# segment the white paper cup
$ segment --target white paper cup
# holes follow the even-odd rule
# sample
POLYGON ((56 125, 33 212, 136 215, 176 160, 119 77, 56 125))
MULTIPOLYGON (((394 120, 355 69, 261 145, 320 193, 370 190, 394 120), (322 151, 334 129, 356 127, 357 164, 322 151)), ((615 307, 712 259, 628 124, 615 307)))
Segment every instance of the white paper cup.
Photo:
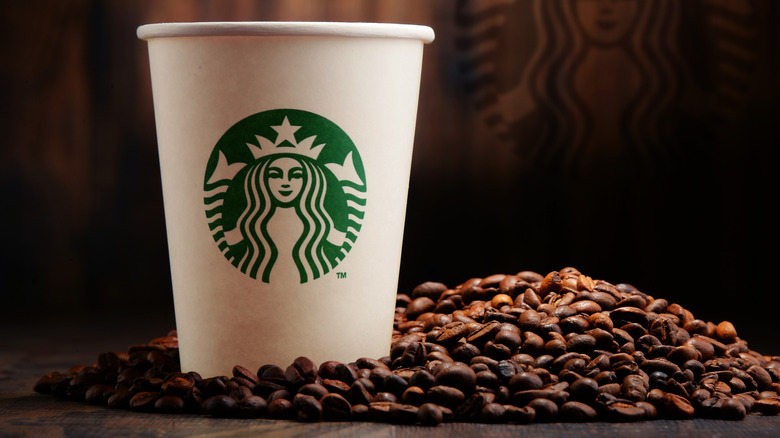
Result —
POLYGON ((235 364, 254 369, 264 364, 289 365, 297 356, 306 356, 318 364, 328 360, 350 362, 362 357, 377 358, 389 354, 424 44, 433 40, 433 30, 424 26, 368 23, 222 22, 153 24, 138 27, 137 35, 148 43, 176 319, 182 371, 194 370, 205 376, 228 375, 235 364))

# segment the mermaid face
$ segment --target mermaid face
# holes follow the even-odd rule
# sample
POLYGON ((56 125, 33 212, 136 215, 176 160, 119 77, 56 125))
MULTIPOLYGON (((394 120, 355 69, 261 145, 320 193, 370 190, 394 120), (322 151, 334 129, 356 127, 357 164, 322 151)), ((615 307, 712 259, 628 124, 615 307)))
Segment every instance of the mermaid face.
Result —
POLYGON ((637 0, 577 0, 575 4, 576 16, 585 34, 598 44, 611 45, 618 43, 631 29, 637 15, 637 0))
POLYGON ((303 185, 304 171, 300 162, 292 158, 286 157, 282 157, 276 159, 270 163, 267 171, 268 185, 269 190, 273 197, 281 204, 287 206, 297 198, 301 191, 303 185))

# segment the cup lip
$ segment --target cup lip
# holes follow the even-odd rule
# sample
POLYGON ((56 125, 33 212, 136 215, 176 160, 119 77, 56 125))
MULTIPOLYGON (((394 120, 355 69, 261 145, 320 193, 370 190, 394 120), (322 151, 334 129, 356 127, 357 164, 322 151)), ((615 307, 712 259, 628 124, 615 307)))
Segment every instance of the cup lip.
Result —
POLYGON ((213 22, 176 22, 154 23, 142 25, 137 28, 137 38, 144 40, 159 38, 188 37, 254 36, 332 36, 374 38, 418 39, 425 43, 433 42, 435 36, 433 29, 428 26, 411 24, 354 22, 258 21, 215 21, 213 22))

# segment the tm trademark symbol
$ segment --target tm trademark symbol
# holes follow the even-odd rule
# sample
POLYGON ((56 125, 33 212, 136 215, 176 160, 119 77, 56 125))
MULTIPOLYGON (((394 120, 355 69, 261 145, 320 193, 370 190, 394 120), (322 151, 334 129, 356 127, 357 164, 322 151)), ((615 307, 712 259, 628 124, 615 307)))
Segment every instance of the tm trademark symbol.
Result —
POLYGON ((346 272, 337 272, 336 274, 338 279, 345 279, 347 276, 346 272))

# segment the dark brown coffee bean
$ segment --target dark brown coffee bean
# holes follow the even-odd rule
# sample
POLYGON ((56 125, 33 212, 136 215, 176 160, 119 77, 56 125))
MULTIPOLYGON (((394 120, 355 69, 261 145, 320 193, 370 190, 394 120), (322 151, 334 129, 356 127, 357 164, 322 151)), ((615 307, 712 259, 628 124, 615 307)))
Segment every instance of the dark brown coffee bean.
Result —
POLYGON ((425 296, 420 296, 412 300, 406 308, 406 315, 409 320, 415 320, 420 316, 427 312, 431 312, 436 306, 436 302, 430 298, 425 296))
POLYGON ((570 396, 573 401, 589 402, 593 400, 598 393, 598 383, 594 379, 583 377, 581 377, 571 383, 568 389, 570 396))
POLYGON ((67 385, 72 378, 71 376, 63 373, 57 372, 53 372, 38 379, 33 387, 34 391, 43 394, 52 394, 52 390, 55 386, 60 385, 67 385))
POLYGON ((763 398, 755 401, 753 407, 753 411, 760 413, 764 415, 773 416, 780 415, 780 400, 771 398, 763 398))
POLYGON ((217 395, 226 395, 228 392, 226 385, 226 381, 222 379, 214 377, 215 378, 207 378, 202 380, 199 386, 199 388, 203 393, 206 398, 211 397, 217 395))
POLYGON ((522 372, 514 375, 508 382, 508 387, 511 392, 516 392, 528 390, 536 390, 541 389, 544 383, 538 374, 529 372, 522 372))
POLYGON ((719 418, 726 420, 736 421, 740 421, 744 419, 747 415, 747 411, 745 407, 741 402, 736 399, 732 398, 723 399, 723 400, 719 410, 719 418))
POLYGON ((621 393, 624 398, 633 402, 645 401, 649 390, 649 386, 642 376, 635 374, 631 374, 624 378, 621 384, 621 393))
POLYGON ((643 408, 629 402, 618 401, 607 405, 605 411, 605 415, 607 420, 615 422, 633 422, 642 420, 645 418, 646 412, 643 408))
POLYGON ((380 360, 366 357, 361 357, 356 360, 355 364, 359 369, 363 369, 372 370, 376 368, 381 368, 390 369, 385 363, 380 360))
POLYGON ((569 401, 564 403, 559 410, 559 417, 562 421, 569 422, 588 422, 595 421, 599 415, 594 408, 584 403, 576 401, 569 401))
POLYGON ((498 403, 489 403, 483 407, 479 414, 477 418, 479 422, 484 423, 490 424, 503 423, 507 408, 503 405, 498 403))
POLYGON ((318 369, 318 376, 323 379, 338 380, 338 377, 336 371, 336 367, 339 365, 343 365, 342 363, 337 361, 329 360, 321 363, 318 369))
POLYGON ((106 405, 108 400, 116 391, 114 387, 110 385, 104 384, 97 384, 90 387, 85 393, 85 402, 98 405, 106 405))
POLYGON ((293 392, 289 391, 286 389, 281 389, 271 393, 267 397, 267 401, 269 402, 273 401, 277 399, 284 399, 292 401, 293 396, 294 396, 293 392))
POLYGON ((546 398, 537 398, 528 403, 527 406, 535 411, 534 421, 542 423, 554 421, 558 415, 559 409, 556 403, 546 398))
MULTIPOLYGON (((502 405, 503 412, 493 407, 489 408, 489 417, 494 417, 494 416, 501 413, 501 420, 508 423, 521 424, 529 424, 534 420, 535 412, 532 407, 519 407, 512 405, 502 405)), ((497 403, 491 403, 489 406, 497 403)), ((483 410, 488 408, 486 406, 483 410)), ((482 414, 479 416, 482 418, 482 414)), ((492 422, 492 418, 488 418, 490 419, 492 422)))
POLYGON ((746 371, 754 380, 759 391, 772 390, 772 379, 769 373, 762 367, 758 365, 753 365, 748 367, 746 371))
POLYGON ((415 386, 409 386, 403 393, 401 399, 401 403, 417 406, 421 405, 427 401, 427 397, 424 390, 422 388, 415 386))
POLYGON ((234 377, 241 378, 245 379, 255 384, 259 381, 259 377, 253 372, 246 368, 239 365, 233 366, 232 372, 234 377))
POLYGON ((228 417, 232 415, 236 407, 236 401, 228 395, 215 395, 204 400, 201 406, 201 411, 205 414, 216 417, 228 417))
POLYGON ((267 408, 267 401, 262 397, 254 395, 250 395, 242 399, 237 402, 235 412, 236 416, 243 418, 260 418, 265 415, 267 408))
POLYGON ((664 397, 664 410, 667 415, 672 418, 682 419, 691 418, 694 414, 694 408, 686 398, 676 394, 666 393, 664 397))
POLYGON ((435 376, 434 384, 452 387, 459 389, 462 392, 472 392, 476 384, 476 374, 472 368, 465 364, 457 362, 453 362, 448 366, 442 368, 435 376))
POLYGON ((305 422, 317 422, 323 419, 323 408, 319 401, 315 397, 305 394, 299 393, 294 396, 293 404, 297 410, 297 420, 305 422))
POLYGON ((317 372, 318 368, 311 359, 302 356, 295 359, 292 364, 288 366, 284 373, 286 379, 294 386, 300 386, 309 383, 314 383, 317 377, 317 372))
POLYGON ((291 401, 286 399, 281 398, 268 402, 266 410, 268 417, 274 419, 292 419, 297 417, 297 410, 291 401))
POLYGON ((166 395, 173 395, 183 397, 187 392, 193 385, 193 383, 190 379, 183 377, 174 377, 165 380, 161 387, 162 392, 166 395))
POLYGON ((433 403, 425 403, 418 408, 417 415, 417 419, 420 424, 424 426, 435 426, 443 422, 443 414, 441 408, 437 405, 433 403))
POLYGON ((154 407, 155 403, 160 396, 160 393, 156 392, 139 392, 132 397, 129 401, 129 405, 130 409, 141 411, 151 411, 154 407))
POLYGON ((134 395, 127 391, 117 391, 107 399, 107 403, 106 403, 109 408, 120 409, 127 409, 130 407, 129 403, 134 395))
POLYGON ((298 389, 298 394, 303 394, 312 396, 318 400, 330 392, 328 390, 324 385, 316 383, 310 383, 302 386, 298 389))
POLYGON ((434 301, 437 301, 443 292, 448 289, 443 283, 430 281, 420 284, 413 289, 412 294, 412 298, 426 297, 434 301))
POLYGON ((455 417, 461 420, 468 421, 472 421, 478 418, 483 408, 494 400, 495 396, 492 394, 478 392, 473 394, 457 407, 454 412, 455 417))
POLYGON ((348 421, 352 415, 352 407, 346 398, 338 394, 327 394, 319 400, 322 407, 322 419, 330 421, 348 421))
POLYGON ((158 398, 154 404, 155 411, 166 413, 176 414, 185 412, 186 408, 185 402, 181 397, 174 395, 163 395, 159 398, 158 398))
POLYGON ((437 385, 430 388, 426 393, 426 395, 430 401, 441 406, 447 407, 454 410, 458 405, 464 401, 465 397, 464 393, 455 387, 441 385, 437 385))

